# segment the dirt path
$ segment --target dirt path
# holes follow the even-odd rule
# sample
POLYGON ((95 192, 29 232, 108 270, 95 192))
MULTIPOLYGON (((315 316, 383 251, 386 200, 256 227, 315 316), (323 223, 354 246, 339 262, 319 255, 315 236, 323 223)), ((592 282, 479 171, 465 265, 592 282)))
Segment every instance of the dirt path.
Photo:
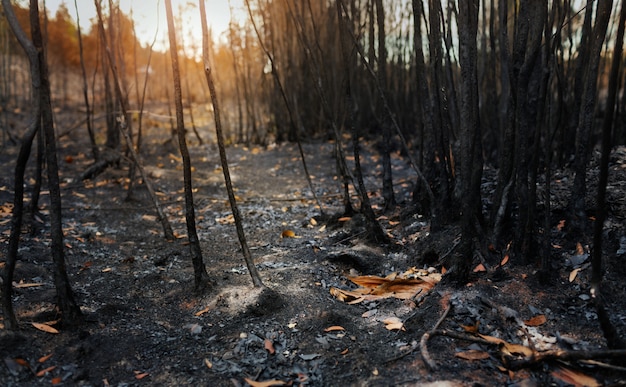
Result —
MULTIPOLYGON (((181 162, 175 153, 153 146, 146 155, 147 165, 179 240, 166 243, 143 186, 138 187, 131 201, 126 201, 127 170, 112 168, 91 182, 74 181, 89 162, 72 144, 63 149, 63 187, 68 271, 88 323, 77 332, 48 333, 35 329, 31 322, 55 324, 54 293, 46 247, 46 227, 24 236, 16 276, 15 304, 22 330, 16 334, 0 329, 1 385, 48 385, 58 381, 66 385, 245 385, 247 381, 281 381, 288 385, 334 386, 347 385, 390 386, 446 381, 451 385, 562 384, 568 369, 573 379, 585 374, 607 384, 625 382, 624 373, 547 362, 517 370, 505 369, 496 346, 443 337, 433 338, 429 344, 430 354, 439 369, 430 372, 420 356, 418 343, 423 334, 432 328, 448 306, 454 306, 440 327, 464 335, 474 326, 480 333, 512 343, 533 344, 538 351, 563 346, 588 350, 606 347, 588 296, 589 264, 572 250, 556 250, 553 258, 557 281, 548 288, 535 281, 533 267, 522 267, 510 262, 495 270, 500 257, 487 257, 488 272, 478 272, 470 285, 461 290, 438 284, 406 299, 378 298, 352 304, 338 300, 330 289, 355 290, 348 276, 406 274, 411 267, 425 270, 420 275, 435 278, 459 235, 454 226, 432 235, 426 220, 407 211, 413 175, 399 157, 394 157, 398 200, 404 203, 403 210, 380 218, 395 242, 392 247, 368 246, 360 238, 364 227, 358 216, 327 224, 316 218, 320 214, 306 185, 296 146, 289 144, 267 148, 229 148, 230 163, 251 250, 268 290, 253 289, 239 249, 226 197, 216 151, 210 147, 192 147, 199 234, 208 271, 218 285, 209 294, 193 295, 190 256, 185 241, 181 162), (569 280, 573 268, 580 268, 575 279, 569 280), (400 324, 391 330, 386 320, 400 324)), ((626 323, 626 308, 623 260, 626 243, 622 214, 613 213, 608 227, 610 251, 606 284, 608 305, 622 332, 626 323)), ((328 214, 337 215, 341 204, 330 143, 305 145, 316 190, 328 214)), ((10 148, 2 156, 0 238, 3 255, 8 237, 12 163, 16 150, 10 148)), ((374 153, 365 152, 369 188, 376 189, 379 174, 374 153)), ((373 195, 374 204, 380 206, 380 197, 373 195)))

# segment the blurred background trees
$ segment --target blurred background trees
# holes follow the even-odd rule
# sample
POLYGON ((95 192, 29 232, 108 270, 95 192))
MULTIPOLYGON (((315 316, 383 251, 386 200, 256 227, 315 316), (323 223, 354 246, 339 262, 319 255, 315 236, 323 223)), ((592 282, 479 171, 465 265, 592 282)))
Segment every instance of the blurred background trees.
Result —
MULTIPOLYGON (((614 55, 623 55, 622 47, 614 47, 620 1, 551 0, 535 4, 510 0, 471 2, 469 11, 453 0, 342 0, 343 19, 339 20, 336 0, 250 0, 251 13, 259 32, 258 38, 247 17, 232 18, 228 30, 213 36, 212 55, 227 141, 250 144, 299 139, 334 139, 337 131, 347 135, 346 120, 351 118, 361 137, 376 143, 384 161, 393 152, 408 160, 410 155, 427 179, 432 195, 416 178, 413 201, 419 213, 436 214, 432 227, 459 219, 467 187, 480 188, 476 183, 461 180, 478 178, 462 168, 485 169, 487 175, 496 175, 497 186, 472 198, 473 203, 483 203, 466 225, 475 228, 469 235, 483 235, 481 243, 503 248, 502 234, 513 235, 515 249, 527 260, 543 244, 538 239, 547 224, 539 221, 540 212, 549 206, 549 183, 553 168, 576 167, 579 181, 598 139, 606 102, 609 66, 614 55), (476 81, 465 80, 461 49, 462 43, 476 52, 476 81), (343 59, 339 23, 349 23, 348 60, 343 59), (292 120, 272 72, 278 76, 294 116, 292 120), (470 11, 477 16, 470 26, 459 17, 470 11), (259 43, 260 38, 275 62, 271 66, 259 43), (352 98, 347 102, 344 91, 349 80, 352 98), (467 133, 477 134, 476 142, 461 138, 467 133), (474 128, 467 129, 465 119, 470 114, 474 128), (476 37, 464 35, 476 29, 476 37), (477 153, 465 152, 470 145, 477 153), (392 128, 395 121, 401 133, 392 128)), ((149 42, 137 41, 131 16, 122 13, 114 0, 102 5, 108 17, 103 26, 111 41, 125 96, 130 96, 149 77, 146 90, 146 111, 153 106, 171 106, 171 66, 166 52, 152 51, 149 42)), ((55 106, 82 106, 77 29, 66 5, 47 17, 48 58, 55 106)), ((8 31, 5 21, 0 19, 0 109, 8 112, 23 107, 30 93, 24 55, 8 31)), ((199 36, 186 29, 179 33, 184 105, 188 117, 192 109, 211 109, 199 52, 199 36)), ((90 86, 94 118, 116 109, 111 90, 107 91, 107 75, 97 23, 93 20, 83 37, 83 54, 90 86)), ((626 142, 625 66, 619 69, 611 145, 615 146, 626 142)), ((388 165, 382 186, 390 210, 395 203, 388 165)), ((2 119, 3 144, 20 135, 2 119)), ((28 32, 27 10, 16 5, 16 14, 28 32)), ((573 217, 580 216, 580 197, 575 195, 571 203, 573 217)), ((180 26, 195 12, 180 8, 180 26)), ((139 111, 139 98, 129 99, 131 111, 139 111)), ((106 140, 102 130, 96 137, 101 146, 106 140)))

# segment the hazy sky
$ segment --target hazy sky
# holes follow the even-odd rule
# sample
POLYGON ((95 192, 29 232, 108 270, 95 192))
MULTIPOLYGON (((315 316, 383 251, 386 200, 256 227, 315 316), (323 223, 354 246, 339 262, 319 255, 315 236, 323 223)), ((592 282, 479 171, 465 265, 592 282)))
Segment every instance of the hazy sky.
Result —
MULTIPOLYGON (((161 42, 166 41, 167 26, 164 0, 119 0, 120 6, 125 14, 129 15, 132 8, 137 36, 142 43, 152 43, 158 25, 157 49, 162 48, 161 42)), ((196 45, 200 45, 201 37, 201 27, 199 13, 198 1, 182 0, 171 0, 174 16, 178 15, 181 5, 185 10, 184 17, 185 41, 190 33, 197 39, 196 45), (186 4, 193 4, 195 7, 190 7, 186 4)), ((227 30, 230 17, 229 0, 214 0, 205 1, 208 22, 213 31, 213 36, 216 40, 222 32, 227 30)), ((81 29, 86 32, 91 24, 90 19, 97 17, 94 0, 76 0, 80 19, 81 29)), ((59 5, 65 3, 71 16, 75 19, 76 12, 74 0, 45 0, 49 14, 53 18, 59 5)), ((235 20, 244 21, 247 14, 242 11, 243 0, 230 0, 235 13, 235 20)), ((103 5, 109 1, 102 1, 103 5)))

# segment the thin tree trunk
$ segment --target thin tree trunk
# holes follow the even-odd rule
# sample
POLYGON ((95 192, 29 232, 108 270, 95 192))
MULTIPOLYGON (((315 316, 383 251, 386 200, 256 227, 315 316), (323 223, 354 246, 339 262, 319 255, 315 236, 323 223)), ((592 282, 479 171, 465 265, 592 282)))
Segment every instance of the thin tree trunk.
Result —
POLYGON ((204 0, 199 0, 201 21, 202 25, 202 38, 204 70, 211 96, 215 120, 216 134, 225 183, 237 231, 238 238, 240 242, 245 262, 255 287, 265 287, 251 255, 244 232, 242 220, 236 201, 233 188, 227 161, 223 134, 221 124, 219 104, 212 74, 212 68, 209 59, 208 26, 207 28, 206 14, 204 0))
POLYGON ((78 11, 77 0, 74 0, 74 3, 76 11, 77 34, 79 46, 79 52, 83 85, 83 94, 86 111, 86 119, 87 129, 90 140, 94 160, 98 160, 100 156, 98 147, 95 139, 95 135, 92 126, 92 119, 91 121, 92 114, 88 94, 88 85, 83 50, 83 45, 79 14, 78 11))
POLYGON ((601 292, 602 270, 602 242, 603 226, 606 215, 605 203, 608 178, 608 167, 611 148, 612 129, 615 107, 620 64, 622 57, 622 51, 626 18, 626 5, 622 1, 617 35, 613 49, 613 57, 609 77, 609 87, 602 130, 602 150, 600 166, 600 174, 598 186, 596 216, 593 235, 591 294, 594 298, 599 321, 609 348, 614 349, 621 349, 626 348, 626 343, 613 324, 608 313, 604 307, 604 299, 601 292))
POLYGON ((589 158, 591 133, 594 117, 598 72, 601 56, 601 52, 611 14, 613 0, 605 0, 597 3, 595 22, 590 42, 589 60, 586 64, 585 75, 585 82, 580 111, 580 116, 578 121, 576 155, 574 166, 575 176, 570 201, 573 218, 572 226, 574 231, 583 229, 586 221, 585 210, 586 210, 585 197, 587 191, 586 180, 586 170, 589 158))
POLYGON ((479 123, 478 95, 477 60, 477 37, 479 6, 479 0, 459 1, 459 13, 457 21, 459 32, 459 63, 461 67, 461 98, 460 109, 461 117, 460 124, 461 154, 460 167, 460 180, 462 196, 461 203, 462 212, 461 223, 461 237, 460 254, 455 257, 451 274, 455 281, 462 284, 467 283, 473 257, 474 238, 477 232, 474 226, 476 217, 481 213, 480 184, 482 173, 482 164, 481 133, 479 123))
POLYGON ((15 173, 14 199, 12 213, 11 230, 7 252, 6 263, 3 273, 2 294, 2 304, 5 327, 10 330, 18 330, 19 326, 13 308, 12 300, 13 286, 13 277, 16 264, 24 212, 24 175, 34 138, 40 127, 41 119, 41 92, 40 67, 37 50, 21 28, 9 0, 2 0, 3 11, 14 34, 29 58, 32 87, 32 105, 33 109, 27 131, 24 136, 16 162, 15 173))
POLYGON ((173 78, 174 82, 174 97, 176 110, 177 132, 180 150, 183 161, 183 168, 185 199, 185 213, 188 236, 194 271, 194 276, 195 288, 197 292, 203 291, 206 287, 210 285, 209 277, 205 267, 196 227, 192 185, 191 166, 190 157, 186 142, 183 114, 182 94, 179 68, 178 61, 178 53, 176 37, 176 32, 173 19, 171 0, 165 0, 166 12, 169 34, 169 39, 173 78))

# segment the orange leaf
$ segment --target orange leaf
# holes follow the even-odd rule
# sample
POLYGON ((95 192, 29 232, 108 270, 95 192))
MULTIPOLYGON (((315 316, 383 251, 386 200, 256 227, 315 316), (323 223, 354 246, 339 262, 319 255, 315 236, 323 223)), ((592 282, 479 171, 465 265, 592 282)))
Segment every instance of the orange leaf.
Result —
POLYGON ((461 325, 461 326, 466 332, 471 333, 477 333, 479 328, 480 320, 477 320, 475 324, 466 326, 467 325, 461 325))
POLYGON ((503 258, 500 264, 500 266, 504 266, 507 262, 508 264, 509 259, 509 255, 507 253, 503 258))
POLYGON ((578 387, 587 386, 592 387, 601 386, 601 384, 594 378, 576 371, 566 368, 560 367, 551 373, 552 376, 574 386, 578 387))
POLYGON ((51 382, 52 385, 56 385, 62 383, 62 378, 60 377, 56 377, 52 379, 51 382))
POLYGON ((50 354, 40 357, 38 360, 39 363, 43 363, 50 359, 53 355, 51 352, 50 354))
POLYGON ((138 380, 140 380, 148 376, 150 374, 148 373, 142 373, 138 371, 135 371, 135 378, 138 380))
POLYGON ((535 316, 528 320, 524 321, 525 324, 529 326, 539 326, 544 324, 547 320, 545 316, 544 314, 535 316))
POLYGON ((57 367, 55 366, 50 366, 36 373, 37 378, 38 377, 41 377, 45 375, 47 373, 55 369, 57 367))
POLYGON ((584 253, 584 249, 580 242, 577 242, 575 255, 583 255, 584 253))
POLYGON ((30 367, 29 363, 24 359, 20 358, 15 358, 14 361, 21 366, 26 367, 30 367))
POLYGON ((482 265, 484 264, 479 264, 474 268, 473 272, 485 272, 486 270, 484 266, 482 265))
POLYGON ((470 350, 463 352, 455 353, 455 357, 458 357, 462 359, 469 360, 480 360, 487 359, 490 357, 489 353, 483 351, 477 350, 470 350))
POLYGON ((292 230, 286 229, 288 230, 283 230, 281 234, 281 238, 295 238, 296 236, 295 232, 292 230))
POLYGON ((442 275, 446 273, 447 271, 447 269, 443 266, 442 265, 441 272, 442 275))
POLYGON ((58 330, 54 328, 49 325, 38 323, 32 322, 32 325, 37 329, 45 332, 54 334, 58 334, 59 332, 58 330))
POLYGON ((349 349, 347 348, 341 352, 341 355, 346 355, 349 351, 349 349))
POLYGON ((338 220, 338 222, 345 222, 351 220, 351 217, 340 217, 338 220))
POLYGON ((331 326, 326 328, 325 327, 324 332, 340 331, 344 331, 346 329, 340 326, 331 326))
POLYGON ((271 380, 259 382, 252 380, 248 378, 244 378, 245 381, 253 387, 264 387, 279 386, 283 386, 288 384, 283 381, 274 379, 275 380, 271 380))
POLYGON ((275 353, 275 349, 273 345, 272 341, 266 338, 264 341, 264 347, 270 354, 274 354, 275 353))

